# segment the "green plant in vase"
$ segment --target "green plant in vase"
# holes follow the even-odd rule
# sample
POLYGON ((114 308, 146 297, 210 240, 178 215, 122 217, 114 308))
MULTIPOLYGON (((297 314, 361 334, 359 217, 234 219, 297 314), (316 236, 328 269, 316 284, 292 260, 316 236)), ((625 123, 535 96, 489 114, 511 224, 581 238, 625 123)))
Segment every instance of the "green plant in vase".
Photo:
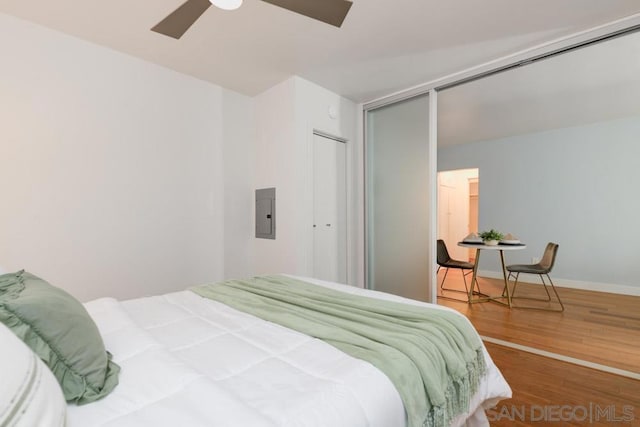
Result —
POLYGON ((479 234, 479 237, 482 238, 483 242, 487 245, 494 246, 492 245, 497 245, 499 241, 503 239, 504 235, 496 230, 492 229, 488 230, 490 231, 484 231, 479 234))

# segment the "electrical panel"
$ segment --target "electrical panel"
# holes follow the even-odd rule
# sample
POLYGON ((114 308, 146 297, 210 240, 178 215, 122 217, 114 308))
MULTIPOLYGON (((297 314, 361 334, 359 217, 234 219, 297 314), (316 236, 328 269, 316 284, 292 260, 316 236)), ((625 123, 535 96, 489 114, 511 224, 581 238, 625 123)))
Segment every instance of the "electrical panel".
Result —
POLYGON ((276 239, 276 188, 266 188, 264 189, 257 189, 255 192, 255 205, 256 209, 255 216, 255 220, 256 238, 276 239))

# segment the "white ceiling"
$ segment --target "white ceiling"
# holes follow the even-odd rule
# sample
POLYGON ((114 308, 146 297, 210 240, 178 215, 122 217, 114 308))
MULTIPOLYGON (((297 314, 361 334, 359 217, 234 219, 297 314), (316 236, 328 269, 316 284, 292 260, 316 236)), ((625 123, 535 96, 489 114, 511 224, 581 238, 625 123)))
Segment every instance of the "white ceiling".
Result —
POLYGON ((438 146, 442 147, 457 144, 488 140, 633 116, 640 116, 640 33, 634 33, 574 51, 440 92, 438 96, 438 146))
POLYGON ((255 95, 293 75, 298 75, 356 101, 366 101, 411 86, 565 35, 617 19, 640 11, 639 0, 435 0, 356 0, 342 28, 338 29, 257 0, 245 0, 242 8, 230 12, 211 7, 181 40, 176 41, 148 30, 180 5, 182 0, 0 0, 0 11, 124 52, 248 95, 255 95))

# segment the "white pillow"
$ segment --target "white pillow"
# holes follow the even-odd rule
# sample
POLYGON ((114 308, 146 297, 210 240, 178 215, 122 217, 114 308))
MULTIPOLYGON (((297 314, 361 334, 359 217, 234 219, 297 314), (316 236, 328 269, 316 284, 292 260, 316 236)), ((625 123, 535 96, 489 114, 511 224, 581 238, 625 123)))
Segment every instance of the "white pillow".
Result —
POLYGON ((61 388, 49 368, 9 329, 0 322, 0 376, 2 384, 0 388, 0 426, 25 427, 60 427, 66 425, 66 403, 61 388))

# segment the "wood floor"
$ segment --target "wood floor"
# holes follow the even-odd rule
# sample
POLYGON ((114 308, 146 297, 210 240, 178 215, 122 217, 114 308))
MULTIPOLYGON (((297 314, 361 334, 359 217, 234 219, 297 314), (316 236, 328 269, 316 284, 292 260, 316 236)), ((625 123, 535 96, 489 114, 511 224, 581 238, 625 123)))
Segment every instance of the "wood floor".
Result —
MULTIPOLYGON (((566 310, 558 313, 537 310, 511 309, 492 302, 470 304, 439 298, 439 303, 454 308, 469 318, 481 335, 612 367, 640 373, 640 297, 634 297, 561 288, 557 288, 566 310)), ((591 425, 595 426, 622 425, 640 426, 640 381, 591 369, 494 344, 486 343, 489 352, 514 391, 513 400, 501 402, 496 411, 489 414, 494 426, 591 425), (586 409, 591 411, 588 418, 582 419, 586 409), (565 405, 564 409, 554 408, 565 405)), ((502 281, 479 278, 482 291, 494 295, 502 293, 502 281)), ((546 296, 541 285, 518 284, 518 296, 546 296)), ((446 286, 464 290, 460 272, 452 270, 447 277, 446 286)), ((465 295, 446 291, 444 295, 459 298, 465 295)), ((527 300, 518 300, 517 304, 533 304, 527 300)))
POLYGON ((488 343, 487 349, 513 390, 513 398, 500 402, 495 409, 487 413, 492 426, 619 426, 640 426, 640 383, 635 380, 516 350, 488 343))
MULTIPOLYGON (((563 288, 556 288, 565 306, 565 312, 558 313, 536 310, 510 309, 492 302, 473 304, 461 303, 439 298, 439 303, 455 309, 468 317, 481 335, 487 336, 576 358, 635 372, 640 372, 640 297, 636 297, 563 288)), ((502 290, 502 281, 481 278, 479 281, 482 291, 489 294, 500 294, 502 290)), ((546 296, 542 286, 523 283, 518 285, 518 295, 527 296, 546 296)), ((459 271, 451 270, 447 277, 446 286, 458 289, 464 289, 459 271)), ((457 298, 465 295, 446 291, 443 294, 457 298)), ((532 304, 531 301, 517 300, 515 304, 532 304)), ((442 271, 438 277, 442 281, 442 271)), ((543 307, 548 303, 540 303, 543 307)))

